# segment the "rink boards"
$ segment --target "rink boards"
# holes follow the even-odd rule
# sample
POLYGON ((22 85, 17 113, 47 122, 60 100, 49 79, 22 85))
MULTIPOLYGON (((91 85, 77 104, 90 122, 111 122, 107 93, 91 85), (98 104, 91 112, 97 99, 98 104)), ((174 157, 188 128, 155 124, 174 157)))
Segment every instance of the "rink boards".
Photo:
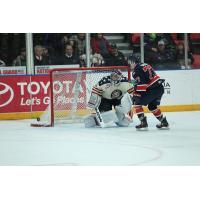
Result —
MULTIPOLYGON (((27 76, 1 76, 0 79, 0 119, 15 119, 34 118, 40 116, 45 109, 49 102, 48 95, 49 83, 48 76, 45 75, 41 76, 37 75, 33 76, 27 76)), ((161 109, 165 112, 181 111, 185 111, 200 110, 200 96, 199 92, 200 84, 200 70, 175 70, 171 71, 158 71, 158 73, 161 77, 165 79, 165 85, 164 83, 165 91, 161 104, 161 109)), ((88 112, 86 108, 80 110, 80 114, 84 115, 88 112)), ((148 112, 148 111, 145 107, 145 111, 148 112)), ((84 90, 82 94, 86 93, 84 90)))

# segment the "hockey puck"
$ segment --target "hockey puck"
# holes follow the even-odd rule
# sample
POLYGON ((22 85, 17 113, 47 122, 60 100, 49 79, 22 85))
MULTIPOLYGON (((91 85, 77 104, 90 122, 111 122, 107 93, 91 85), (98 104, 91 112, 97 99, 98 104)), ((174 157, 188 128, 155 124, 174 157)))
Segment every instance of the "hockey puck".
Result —
POLYGON ((40 118, 38 116, 37 121, 40 121, 40 118))

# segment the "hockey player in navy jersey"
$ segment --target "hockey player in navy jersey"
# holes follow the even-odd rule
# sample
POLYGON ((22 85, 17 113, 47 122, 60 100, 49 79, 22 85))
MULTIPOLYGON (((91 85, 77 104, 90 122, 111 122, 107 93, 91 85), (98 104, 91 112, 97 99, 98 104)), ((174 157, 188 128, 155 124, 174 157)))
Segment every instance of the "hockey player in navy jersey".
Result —
POLYGON ((159 75, 157 75, 153 68, 148 64, 140 62, 140 57, 136 56, 133 56, 131 65, 133 70, 132 75, 133 79, 135 83, 134 90, 132 98, 135 111, 141 123, 139 125, 135 126, 137 130, 138 129, 146 129, 148 126, 147 119, 145 115, 144 116, 144 111, 142 106, 147 106, 148 108, 153 114, 153 115, 161 122, 155 126, 159 129, 168 128, 169 126, 166 117, 164 117, 159 107, 162 96, 164 92, 164 87, 162 83, 166 80, 162 79, 161 79, 159 75))
POLYGON ((119 70, 113 70, 111 74, 108 76, 103 77, 98 83, 93 86, 92 90, 88 104, 88 108, 92 110, 95 110, 97 113, 95 114, 90 115, 85 118, 85 126, 88 127, 92 127, 98 125, 99 125, 98 118, 98 111, 102 117, 105 122, 113 121, 114 122, 119 126, 128 126, 132 120, 127 114, 131 111, 132 107, 132 100, 130 94, 132 94, 134 89, 133 86, 126 77, 123 76, 121 71, 119 70), (114 107, 114 112, 113 110, 114 107))

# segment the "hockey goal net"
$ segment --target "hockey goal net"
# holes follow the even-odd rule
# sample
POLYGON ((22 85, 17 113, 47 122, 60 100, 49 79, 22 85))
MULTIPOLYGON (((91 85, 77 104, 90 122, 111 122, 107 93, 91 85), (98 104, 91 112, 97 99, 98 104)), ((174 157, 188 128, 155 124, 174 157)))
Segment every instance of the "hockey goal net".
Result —
POLYGON ((55 69, 51 70, 49 74, 50 78, 50 85, 49 94, 50 102, 43 114, 38 118, 36 123, 32 123, 31 126, 40 127, 50 127, 60 123, 71 123, 82 122, 85 116, 89 114, 91 110, 87 109, 87 104, 88 103, 92 88, 100 79, 111 74, 114 69, 119 69, 122 71, 123 75, 130 79, 130 68, 126 66, 119 66, 117 67, 105 67, 83 68, 73 68, 55 69))

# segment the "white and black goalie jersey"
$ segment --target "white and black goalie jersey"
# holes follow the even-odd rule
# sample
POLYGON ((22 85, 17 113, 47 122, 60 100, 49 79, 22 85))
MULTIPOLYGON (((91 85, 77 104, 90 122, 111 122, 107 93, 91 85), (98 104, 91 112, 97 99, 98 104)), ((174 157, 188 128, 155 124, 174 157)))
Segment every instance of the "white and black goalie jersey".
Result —
POLYGON ((121 99, 126 92, 131 93, 132 93, 134 89, 133 86, 126 77, 122 77, 120 81, 114 82, 112 81, 110 76, 107 76, 103 78, 92 88, 92 93, 94 93, 98 95, 102 98, 109 99, 121 99))

